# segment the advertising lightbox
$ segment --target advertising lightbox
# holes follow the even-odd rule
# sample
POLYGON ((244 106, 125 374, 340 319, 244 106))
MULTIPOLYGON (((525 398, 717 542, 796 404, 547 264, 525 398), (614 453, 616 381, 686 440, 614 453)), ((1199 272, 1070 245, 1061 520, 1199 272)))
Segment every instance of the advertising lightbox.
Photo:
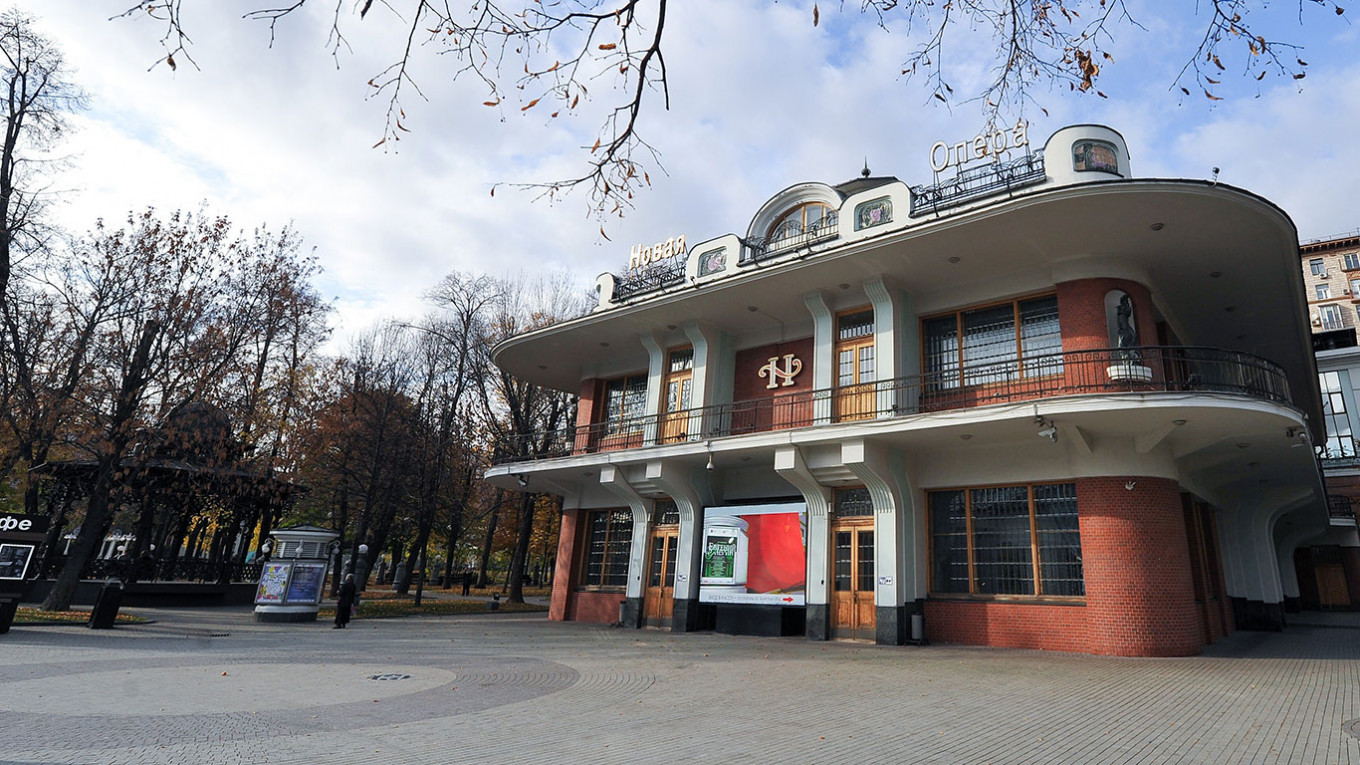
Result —
POLYGON ((700 577, 699 601, 705 603, 805 606, 806 568, 806 506, 803 502, 779 504, 706 508, 700 577))

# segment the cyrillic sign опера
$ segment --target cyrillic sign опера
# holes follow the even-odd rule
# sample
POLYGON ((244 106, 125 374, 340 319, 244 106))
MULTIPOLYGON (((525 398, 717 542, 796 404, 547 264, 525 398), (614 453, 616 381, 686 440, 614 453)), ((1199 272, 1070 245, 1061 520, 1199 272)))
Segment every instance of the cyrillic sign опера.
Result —
POLYGON ((938 173, 951 166, 961 165, 990 156, 995 159, 1008 150, 1029 146, 1027 133, 1028 124, 1022 121, 1017 121, 1016 125, 1009 131, 998 129, 989 134, 980 134, 971 141, 962 141, 952 145, 939 140, 930 148, 930 163, 933 171, 938 173))

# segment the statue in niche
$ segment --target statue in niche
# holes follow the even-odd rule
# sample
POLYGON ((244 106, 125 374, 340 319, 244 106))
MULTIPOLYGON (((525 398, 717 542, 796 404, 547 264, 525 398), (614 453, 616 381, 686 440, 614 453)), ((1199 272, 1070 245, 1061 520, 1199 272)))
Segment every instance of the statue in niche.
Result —
POLYGON ((1116 357, 1126 361, 1141 361, 1141 354, 1138 348, 1139 344, 1135 322, 1132 302, 1129 295, 1125 294, 1120 299, 1116 311, 1116 337, 1118 350, 1116 357))

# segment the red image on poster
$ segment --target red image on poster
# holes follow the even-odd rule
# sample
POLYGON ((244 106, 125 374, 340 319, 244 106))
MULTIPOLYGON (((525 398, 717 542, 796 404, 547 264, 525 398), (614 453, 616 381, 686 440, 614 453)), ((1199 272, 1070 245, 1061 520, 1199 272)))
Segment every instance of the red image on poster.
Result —
POLYGON ((750 550, 746 588, 753 593, 779 593, 803 589, 805 582, 806 559, 799 513, 780 513, 765 515, 742 515, 749 525, 748 533, 750 550))

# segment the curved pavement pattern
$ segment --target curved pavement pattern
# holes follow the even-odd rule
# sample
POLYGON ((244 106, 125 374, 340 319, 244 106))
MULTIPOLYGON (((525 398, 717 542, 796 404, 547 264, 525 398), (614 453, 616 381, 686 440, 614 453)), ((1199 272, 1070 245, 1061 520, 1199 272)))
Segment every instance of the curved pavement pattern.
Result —
POLYGON ((323 624, 258 624, 245 610, 155 611, 158 624, 95 633, 80 627, 16 627, 0 640, 0 763, 262 763, 855 762, 1130 763, 1360 763, 1360 620, 1350 618, 1291 628, 1284 634, 1239 633, 1191 659, 1125 659, 964 647, 886 648, 872 645, 612 629, 591 625, 549 623, 541 616, 498 615, 355 622, 342 632, 323 624))

